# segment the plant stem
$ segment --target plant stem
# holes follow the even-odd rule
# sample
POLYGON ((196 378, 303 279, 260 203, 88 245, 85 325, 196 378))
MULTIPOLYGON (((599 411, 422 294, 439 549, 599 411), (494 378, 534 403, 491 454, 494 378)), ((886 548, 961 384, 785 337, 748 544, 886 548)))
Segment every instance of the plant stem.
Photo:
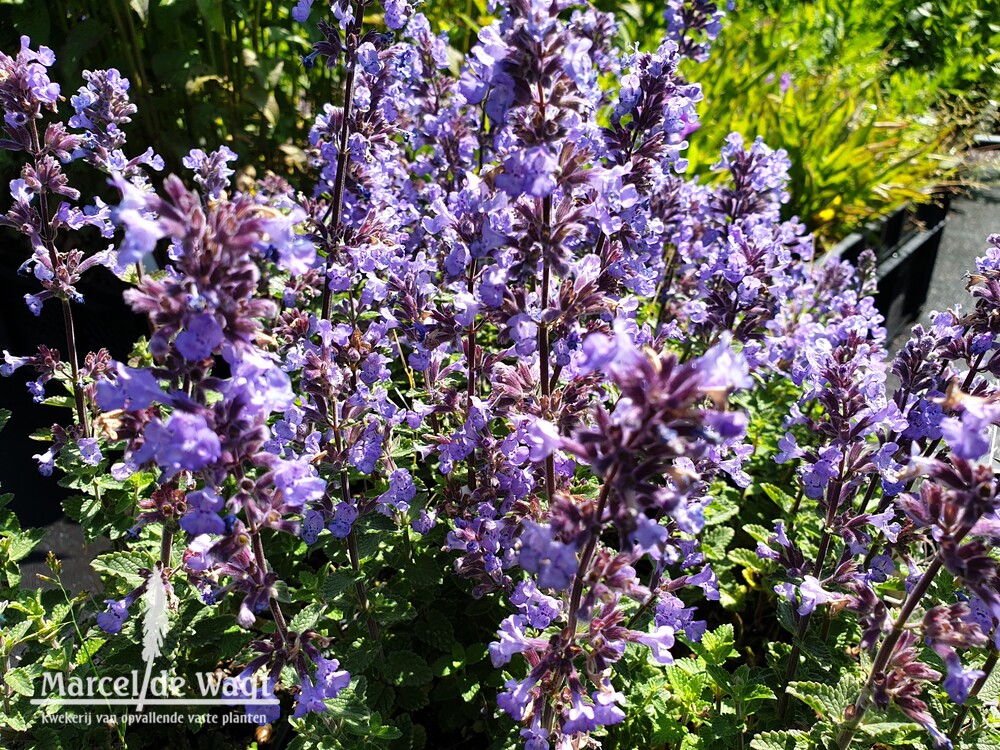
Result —
MULTIPOLYGON (((380 635, 377 623, 371 613, 365 585, 362 579, 358 578, 355 583, 355 588, 359 601, 359 605, 364 615, 369 634, 379 647, 381 653, 380 635)), ((354 573, 360 573, 360 557, 355 530, 353 524, 347 538, 347 546, 350 563, 354 573)), ((335 446, 338 456, 343 452, 343 446, 337 412, 338 405, 333 401, 331 411, 333 419, 333 427, 335 446)), ((340 470, 341 490, 341 497, 343 502, 349 504, 351 495, 348 471, 343 466, 340 470)))
POLYGON ((840 750, 847 750, 871 703, 872 691, 876 677, 884 671, 901 636, 909 619, 923 595, 927 592, 934 577, 943 565, 943 557, 939 551, 906 599, 900 612, 894 623, 891 631, 882 643, 874 660, 866 682, 850 711, 850 719, 842 725, 841 730, 836 741, 836 747, 840 750))
MULTIPOLYGON (((467 350, 466 354, 468 379, 466 416, 467 420, 471 412, 472 404, 476 389, 476 338, 475 315, 467 328, 467 350)), ((468 458, 468 486, 473 492, 476 488, 475 461, 475 447, 474 447, 468 458)), ((470 296, 473 291, 478 259, 471 259, 467 289, 470 296)))
POLYGON ((165 523, 164 526, 161 537, 161 547, 160 562, 164 568, 170 567, 172 548, 173 533, 166 528, 165 523))
POLYGON ((600 492, 588 539, 580 559, 577 572, 574 578, 569 605, 567 619, 567 625, 564 631, 564 640, 567 645, 571 644, 575 638, 577 624, 585 577, 593 558, 602 527, 601 520, 613 482, 619 470, 619 465, 615 463, 606 476, 600 492))
MULTIPOLYGON (((788 708, 788 696, 787 687, 795 677, 801 652, 801 644, 807 632, 812 612, 805 615, 801 615, 795 639, 792 646, 783 680, 783 688, 778 700, 777 708, 779 719, 783 719, 788 708)), ((836 499, 840 491, 840 484, 839 480, 830 484, 830 489, 828 493, 828 508, 815 564, 813 570, 814 577, 820 578, 831 543, 830 525, 837 507, 836 499)), ((840 474, 842 475, 845 466, 842 460, 840 474)))
MULTIPOLYGON (((543 233, 545 240, 543 247, 540 316, 538 331, 539 369, 539 378, 543 403, 543 409, 551 409, 551 385, 549 373, 549 348, 548 327, 543 319, 549 303, 550 272, 547 248, 551 214, 552 201, 550 196, 546 196, 542 202, 542 211, 543 233)), ((549 503, 553 503, 555 488, 554 463, 554 456, 550 453, 545 460, 546 493, 549 503)))
MULTIPOLYGON (((259 530, 251 512, 246 512, 256 565, 263 575, 267 573, 267 565, 259 530)), ((287 623, 281 610, 280 605, 274 597, 269 597, 269 606, 278 631, 282 637, 282 641, 287 644, 289 640, 287 623)))
MULTIPOLYGON (((328 276, 330 260, 336 250, 340 240, 342 211, 347 169, 349 161, 349 149, 348 145, 356 62, 354 45, 349 43, 345 51, 345 82, 343 111, 333 196, 322 221, 332 232, 331 245, 327 248, 322 303, 322 320, 329 320, 332 302, 328 276)), ((352 35, 360 39, 363 11, 363 0, 358 0, 355 4, 353 25, 346 35, 349 40, 352 35)))
MULTIPOLYGON (((69 300, 60 296, 67 344, 67 356, 70 364, 77 417, 84 437, 91 437, 91 430, 83 390, 83 385, 80 379, 73 318, 69 300)), ((41 226, 40 231, 43 243, 48 251, 53 274, 58 277, 61 264, 51 231, 47 189, 43 187, 39 192, 39 202, 41 226)), ((32 120, 31 126, 32 138, 32 156, 38 169, 37 161, 42 151, 36 122, 32 120)))

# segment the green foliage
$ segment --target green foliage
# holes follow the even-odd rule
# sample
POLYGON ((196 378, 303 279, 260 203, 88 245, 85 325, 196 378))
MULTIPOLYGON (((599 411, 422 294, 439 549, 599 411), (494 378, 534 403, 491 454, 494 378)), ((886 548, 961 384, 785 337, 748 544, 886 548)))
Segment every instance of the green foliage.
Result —
POLYGON ((770 147, 786 149, 792 164, 787 214, 798 216, 824 242, 837 241, 873 218, 908 202, 926 202, 935 186, 947 179, 956 162, 947 155, 956 127, 924 78, 918 85, 925 94, 919 107, 912 103, 916 83, 907 73, 894 71, 884 47, 887 21, 882 11, 860 3, 818 0, 807 3, 783 4, 777 11, 737 10, 713 50, 713 60, 726 60, 725 64, 688 65, 688 75, 701 83, 705 97, 700 113, 701 127, 689 136, 691 169, 707 177, 728 133, 740 132, 749 140, 760 135, 770 147))

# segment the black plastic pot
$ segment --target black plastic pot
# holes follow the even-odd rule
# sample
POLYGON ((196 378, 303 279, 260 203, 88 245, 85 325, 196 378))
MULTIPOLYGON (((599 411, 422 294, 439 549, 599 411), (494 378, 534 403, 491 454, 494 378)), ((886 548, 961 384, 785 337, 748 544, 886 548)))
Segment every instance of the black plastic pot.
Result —
POLYGON ((872 249, 876 257, 878 290, 875 299, 876 306, 885 318, 885 324, 890 340, 918 317, 926 299, 950 205, 950 195, 936 195, 934 203, 905 206, 868 225, 864 229, 850 235, 829 251, 828 257, 844 259, 856 264, 861 252, 866 248, 872 249))

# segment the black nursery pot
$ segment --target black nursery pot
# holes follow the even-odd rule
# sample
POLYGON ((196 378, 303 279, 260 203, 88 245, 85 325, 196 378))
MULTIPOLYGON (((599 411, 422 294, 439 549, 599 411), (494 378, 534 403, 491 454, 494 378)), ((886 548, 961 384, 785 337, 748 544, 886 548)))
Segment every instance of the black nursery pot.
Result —
POLYGON ((829 257, 844 259, 856 264, 860 253, 866 248, 871 248, 876 256, 877 292, 875 298, 876 306, 885 318, 885 326, 890 340, 917 318, 926 300, 944 229, 950 204, 950 195, 935 196, 934 202, 917 206, 905 206, 868 225, 861 231, 851 234, 830 250, 829 257))

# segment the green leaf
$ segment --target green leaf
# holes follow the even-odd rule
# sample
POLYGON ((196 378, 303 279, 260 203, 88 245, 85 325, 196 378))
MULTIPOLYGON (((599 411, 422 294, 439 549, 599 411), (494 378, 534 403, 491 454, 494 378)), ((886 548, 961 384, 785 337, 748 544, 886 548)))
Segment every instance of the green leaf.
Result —
POLYGON ((223 14, 222 4, 221 0, 196 0, 197 6, 206 25, 212 32, 221 35, 225 35, 225 20, 223 14))
POLYGON ((12 562, 16 562, 27 556, 44 537, 46 533, 44 529, 32 529, 7 537, 10 541, 5 545, 0 541, 0 550, 4 546, 7 546, 7 559, 12 562))
POLYGON ((19 667, 7 671, 3 676, 3 681, 18 694, 28 697, 32 697, 34 693, 31 678, 26 669, 19 667))
POLYGON ((810 681, 799 681, 790 683, 787 689, 790 694, 800 700, 815 711, 822 718, 838 723, 842 718, 846 707, 855 701, 861 687, 860 680, 853 675, 847 674, 842 677, 836 686, 810 681))
POLYGON ((353 586, 360 579, 360 575, 349 568, 344 568, 329 573, 323 583, 322 588, 322 596, 328 600, 333 600, 353 586))
POLYGON ((388 655, 385 670, 387 678, 399 686, 417 686, 429 683, 433 678, 433 673, 423 657, 412 651, 397 651, 388 655))
POLYGON ((149 569, 151 565, 149 556, 140 552, 117 552, 99 556, 92 561, 91 565, 95 571, 122 578, 130 585, 138 586, 144 579, 138 570, 145 568, 149 569))
POLYGON ((726 548, 733 538, 735 534, 735 530, 729 526, 716 526, 706 528, 702 534, 702 547, 707 558, 711 561, 719 561, 725 559, 726 548))
POLYGON ((107 639, 102 637, 95 637, 87 640, 82 644, 75 658, 75 663, 79 666, 83 666, 90 662, 99 649, 107 642, 107 639))
POLYGON ((877 721, 870 723, 862 723, 859 729, 863 734, 867 735, 873 740, 894 746, 902 743, 912 736, 923 732, 922 727, 914 722, 877 721))
POLYGON ((783 731, 769 731, 760 733, 751 741, 750 746, 753 750, 808 750, 815 746, 809 740, 806 732, 795 730, 785 730, 783 731))
POLYGON ((735 642, 733 626, 729 624, 723 624, 714 630, 705 633, 700 643, 691 642, 689 646, 711 666, 720 666, 735 652, 734 648, 735 642))
POLYGON ((758 556, 755 551, 744 548, 737 548, 727 552, 727 558, 731 561, 743 567, 758 573, 765 573, 767 570, 767 563, 758 556))
POLYGON ((996 700, 1000 695, 1000 669, 993 669, 988 676, 979 692, 978 697, 985 702, 990 703, 996 700))
POLYGON ((786 514, 790 513, 795 506, 796 502, 794 498, 783 490, 772 484, 765 483, 760 485, 765 494, 786 514))
POLYGON ((293 618, 289 624, 290 629, 295 632, 301 632, 304 630, 314 628, 318 622, 325 606, 323 603, 315 602, 306 606, 293 618))

